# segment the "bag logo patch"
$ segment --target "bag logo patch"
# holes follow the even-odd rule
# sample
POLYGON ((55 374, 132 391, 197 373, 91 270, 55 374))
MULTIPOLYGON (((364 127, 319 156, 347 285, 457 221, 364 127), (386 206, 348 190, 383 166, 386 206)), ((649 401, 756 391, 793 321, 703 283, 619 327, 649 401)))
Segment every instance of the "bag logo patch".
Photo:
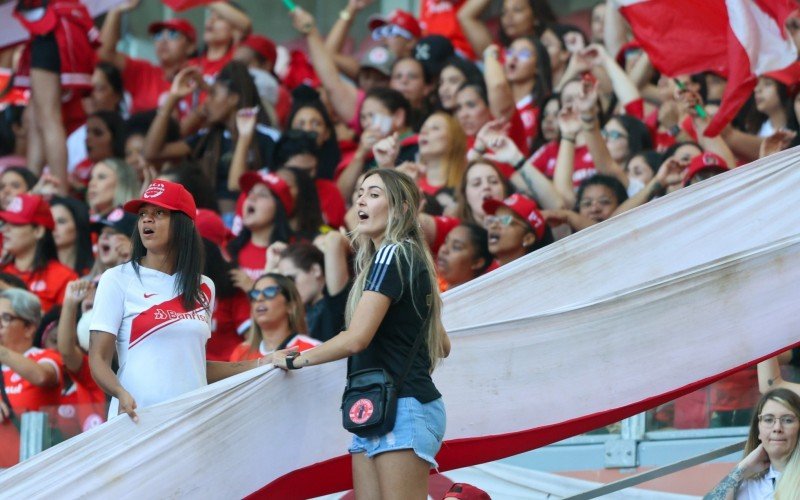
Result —
POLYGON ((361 424, 369 420, 374 411, 374 407, 372 401, 366 398, 362 398, 355 402, 349 410, 349 416, 351 421, 356 424, 361 424))

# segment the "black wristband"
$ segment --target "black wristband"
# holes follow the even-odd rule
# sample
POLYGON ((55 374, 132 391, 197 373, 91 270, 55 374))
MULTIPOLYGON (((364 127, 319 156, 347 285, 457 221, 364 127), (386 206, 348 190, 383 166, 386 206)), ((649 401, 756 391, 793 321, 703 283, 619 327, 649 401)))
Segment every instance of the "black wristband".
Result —
POLYGON ((527 159, 524 155, 513 167, 513 168, 515 171, 519 171, 525 164, 527 161, 527 159))
POLYGON ((294 370, 302 368, 301 366, 295 366, 294 363, 294 359, 298 357, 299 357, 299 353, 293 356, 287 356, 285 359, 287 368, 290 370, 294 370))

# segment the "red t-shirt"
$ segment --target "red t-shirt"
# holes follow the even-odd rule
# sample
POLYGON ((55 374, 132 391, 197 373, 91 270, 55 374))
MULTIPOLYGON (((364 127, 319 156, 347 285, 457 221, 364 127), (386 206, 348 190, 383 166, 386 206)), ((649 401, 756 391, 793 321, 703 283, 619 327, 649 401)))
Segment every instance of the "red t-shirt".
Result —
POLYGON ((343 226, 345 222, 346 206, 343 198, 335 182, 330 180, 317 178, 315 181, 319 201, 325 223, 333 228, 337 228, 343 226))
POLYGON ((220 58, 213 61, 209 60, 206 54, 190 60, 188 65, 200 67, 202 73, 207 83, 212 84, 218 73, 226 64, 232 60, 233 54, 235 47, 233 46, 220 58))
POLYGON ((516 103, 516 108, 522 122, 529 150, 539 133, 539 129, 540 109, 535 103, 531 94, 527 95, 516 103))
POLYGON ((104 393, 94 380, 90 371, 88 356, 84 355, 82 364, 78 372, 67 372, 74 384, 61 396, 58 411, 58 428, 67 435, 73 436, 90 429, 105 422, 106 408, 106 398, 104 393))
POLYGON ((5 389, 12 407, 17 415, 30 411, 37 411, 44 407, 48 407, 55 410, 59 404, 63 384, 62 359, 58 352, 50 350, 31 347, 23 355, 27 358, 39 364, 50 365, 56 369, 58 383, 51 387, 40 387, 33 384, 3 364, 2 371, 5 385, 5 389))
POLYGON ((458 10, 463 6, 466 0, 423 0, 419 20, 424 36, 431 35, 442 35, 451 41, 456 51, 468 59, 475 60, 474 50, 464 34, 457 17, 458 10))
POLYGON ((243 270, 251 279, 255 280, 265 273, 265 269, 267 261, 267 247, 261 247, 254 244, 249 240, 242 248, 239 253, 238 260, 239 268, 243 270))
POLYGON ((212 317, 212 329, 211 336, 206 345, 206 358, 211 361, 228 361, 232 353, 241 342, 241 335, 250 317, 250 306, 248 298, 244 292, 240 290, 230 297, 217 297, 212 317))
POLYGON ((171 84, 167 79, 162 68, 147 61, 130 58, 125 58, 125 70, 122 73, 124 90, 131 96, 131 114, 152 110, 159 107, 162 95, 170 90, 171 84))
MULTIPOLYGON (((234 350, 230 358, 231 362, 254 360, 271 353, 260 349, 256 351, 250 349, 250 343, 240 343, 234 350)), ((299 352, 303 352, 322 343, 318 340, 301 334, 297 334, 286 344, 285 348, 287 349, 296 347, 299 352)))
POLYGON ((12 262, 0 268, 0 271, 8 273, 16 276, 23 280, 30 291, 39 297, 43 311, 47 312, 55 305, 62 303, 67 284, 71 281, 75 280, 79 277, 75 271, 55 260, 50 260, 44 269, 35 273, 28 271, 24 272, 17 269, 12 262))
MULTIPOLYGON (((546 176, 551 179, 553 178, 558 152, 561 145, 556 141, 552 141, 539 148, 532 158, 532 163, 546 176)), ((587 146, 576 147, 575 152, 573 175, 573 184, 576 189, 583 180, 595 174, 595 167, 587 146)))

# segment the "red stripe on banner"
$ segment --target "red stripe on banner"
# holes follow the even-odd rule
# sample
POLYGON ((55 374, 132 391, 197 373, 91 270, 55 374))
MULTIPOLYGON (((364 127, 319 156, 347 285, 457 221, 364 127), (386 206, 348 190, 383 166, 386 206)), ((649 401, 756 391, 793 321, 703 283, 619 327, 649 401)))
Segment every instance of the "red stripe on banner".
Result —
MULTIPOLYGON (((743 369, 775 356, 786 350, 800 346, 799 342, 750 362, 663 394, 621 407, 600 412, 552 425, 511 433, 462 439, 446 440, 436 458, 440 465, 439 472, 466 467, 497 460, 529 451, 611 424, 658 406, 706 386, 743 369)), ((278 478, 250 495, 247 499, 265 499, 278 498, 292 500, 320 496, 352 489, 351 464, 350 455, 345 455, 294 471, 278 478)))

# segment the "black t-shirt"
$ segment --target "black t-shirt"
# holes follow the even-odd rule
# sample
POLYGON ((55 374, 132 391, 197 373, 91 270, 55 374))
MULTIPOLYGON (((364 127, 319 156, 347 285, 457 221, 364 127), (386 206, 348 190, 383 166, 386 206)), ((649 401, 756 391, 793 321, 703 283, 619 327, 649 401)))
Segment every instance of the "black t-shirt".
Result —
POLYGON ((306 320, 310 336, 323 342, 328 340, 338 334, 344 329, 345 317, 345 311, 349 288, 350 287, 346 287, 336 295, 329 295, 326 287, 323 292, 323 298, 306 308, 306 320))
MULTIPOLYGON (((424 335, 425 320, 429 316, 432 290, 434 285, 427 273, 424 263, 420 259, 414 262, 414 275, 409 279, 409 264, 401 257, 398 244, 389 244, 381 247, 376 254, 370 267, 364 290, 378 292, 390 298, 391 304, 372 341, 366 349, 350 358, 349 373, 368 368, 386 368, 397 384, 402 374, 417 335, 424 335)), ((398 397, 413 397, 424 404, 442 397, 431 380, 427 341, 423 339, 398 397)))
MULTIPOLYGON (((220 156, 216 171, 216 195, 218 199, 229 199, 236 200, 240 193, 228 190, 228 176, 235 146, 230 133, 225 129, 220 145, 220 156)), ((258 165, 257 169, 272 167, 275 146, 281 134, 276 130, 261 124, 257 124, 252 142, 258 150, 262 164, 258 165)), ((186 143, 190 146, 194 156, 200 158, 210 153, 212 148, 210 142, 206 142, 201 150, 196 151, 197 146, 208 132, 203 130, 197 134, 186 139, 186 143)), ((253 154, 249 152, 248 156, 253 154)))

